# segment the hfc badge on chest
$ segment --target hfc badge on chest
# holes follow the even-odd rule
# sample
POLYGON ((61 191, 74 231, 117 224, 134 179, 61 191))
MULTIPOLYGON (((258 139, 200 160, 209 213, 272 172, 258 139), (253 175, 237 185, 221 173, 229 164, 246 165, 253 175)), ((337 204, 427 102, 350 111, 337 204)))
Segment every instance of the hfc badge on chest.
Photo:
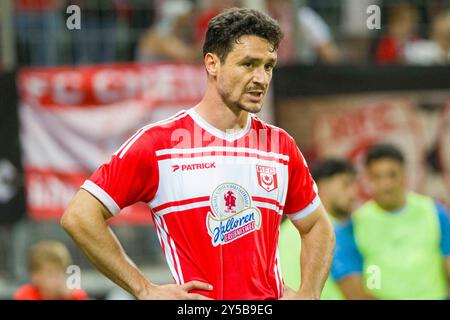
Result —
POLYGON ((264 166, 260 165, 256 165, 257 176, 259 185, 268 192, 270 192, 276 189, 277 189, 278 185, 277 180, 277 175, 276 168, 272 167, 264 166))

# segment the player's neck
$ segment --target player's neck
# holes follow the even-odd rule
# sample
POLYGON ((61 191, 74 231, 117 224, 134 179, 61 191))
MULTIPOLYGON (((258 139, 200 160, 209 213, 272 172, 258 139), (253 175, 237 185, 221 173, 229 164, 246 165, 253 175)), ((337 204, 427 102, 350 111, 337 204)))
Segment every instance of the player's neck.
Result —
POLYGON ((194 109, 200 117, 201 117, 211 125, 220 130, 225 132, 228 130, 241 130, 246 128, 248 112, 238 108, 233 108, 226 105, 217 93, 210 92, 212 90, 208 90, 201 102, 194 107, 194 109))

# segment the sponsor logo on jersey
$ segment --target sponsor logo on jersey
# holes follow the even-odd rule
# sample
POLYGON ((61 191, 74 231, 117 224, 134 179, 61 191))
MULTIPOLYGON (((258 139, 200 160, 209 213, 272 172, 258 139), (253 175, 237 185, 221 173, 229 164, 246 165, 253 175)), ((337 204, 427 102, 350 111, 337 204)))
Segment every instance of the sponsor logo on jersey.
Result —
POLYGON ((173 172, 175 172, 181 169, 181 171, 189 171, 203 169, 211 169, 216 168, 216 163, 214 162, 211 162, 207 163, 190 164, 178 165, 172 165, 173 172))
POLYGON ((214 191, 211 197, 211 211, 207 213, 206 221, 207 229, 212 241, 213 246, 229 243, 246 235, 256 230, 259 230, 261 226, 261 213, 258 208, 252 206, 250 194, 245 189, 238 185, 233 183, 225 183, 218 186, 214 191))
POLYGON ((270 192, 278 188, 277 175, 276 168, 272 167, 264 166, 260 165, 256 165, 257 176, 258 182, 259 185, 268 192, 270 192))

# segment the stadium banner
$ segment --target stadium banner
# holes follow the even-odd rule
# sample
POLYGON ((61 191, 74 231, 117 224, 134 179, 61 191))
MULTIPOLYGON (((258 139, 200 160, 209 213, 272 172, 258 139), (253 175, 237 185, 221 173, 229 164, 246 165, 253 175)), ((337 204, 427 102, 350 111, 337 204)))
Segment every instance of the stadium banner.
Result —
POLYGON ((442 69, 393 68, 386 70, 377 67, 352 70, 348 68, 319 68, 299 67, 296 73, 291 69, 280 71, 285 77, 275 76, 276 117, 279 125, 293 135, 309 163, 313 164, 316 160, 328 157, 343 157, 352 161, 360 173, 359 188, 360 201, 367 199, 371 193, 363 172, 363 157, 368 148, 377 143, 391 143, 399 147, 405 155, 409 189, 432 196, 450 206, 450 91, 446 85, 450 82, 450 73, 442 69), (309 79, 303 78, 302 75, 309 75, 309 79), (419 89, 421 83, 423 88, 419 89))
MULTIPOLYGON (((22 146, 26 193, 27 210, 30 217, 37 220, 48 219, 59 219, 68 203, 84 181, 101 164, 108 161, 113 153, 142 126, 168 117, 183 109, 188 109, 200 101, 206 88, 206 79, 204 67, 180 64, 114 64, 91 66, 44 68, 30 68, 21 70, 17 79, 20 102, 20 137, 22 146)), ((150 209, 145 204, 137 204, 124 209, 122 213, 112 219, 112 222, 151 224, 150 209)))
POLYGON ((0 224, 9 224, 14 222, 21 218, 25 213, 24 196, 24 190, 18 129, 18 115, 17 108, 18 100, 15 82, 16 76, 15 72, 9 72, 7 73, 0 73, 0 87, 2 91, 0 95, 0 224))

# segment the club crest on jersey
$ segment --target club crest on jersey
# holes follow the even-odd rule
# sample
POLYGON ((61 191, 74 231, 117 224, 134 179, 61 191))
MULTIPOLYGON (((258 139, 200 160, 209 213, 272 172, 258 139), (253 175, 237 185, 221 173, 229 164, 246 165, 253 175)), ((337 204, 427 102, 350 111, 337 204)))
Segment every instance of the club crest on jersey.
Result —
POLYGON ((254 231, 260 229, 261 225, 261 214, 258 208, 252 206, 250 194, 245 189, 238 185, 233 183, 225 183, 218 186, 214 191, 210 199, 211 211, 207 213, 206 222, 208 233, 211 237, 213 246, 229 243, 254 231))
POLYGON ((268 192, 270 192, 276 189, 277 189, 278 185, 277 178, 276 168, 272 167, 257 165, 256 166, 257 175, 258 183, 259 185, 268 192))

